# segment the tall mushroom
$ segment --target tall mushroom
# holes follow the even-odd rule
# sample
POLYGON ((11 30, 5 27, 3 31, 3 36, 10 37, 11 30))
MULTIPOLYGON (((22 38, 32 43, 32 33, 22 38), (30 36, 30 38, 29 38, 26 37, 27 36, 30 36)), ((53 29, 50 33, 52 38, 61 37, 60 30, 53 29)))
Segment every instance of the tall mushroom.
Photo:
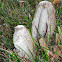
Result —
POLYGON ((51 37, 53 33, 55 28, 56 23, 55 14, 55 10, 51 2, 45 1, 41 1, 37 7, 34 17, 32 24, 32 35, 35 41, 37 41, 38 37, 42 37, 47 35, 48 32, 49 36, 51 33, 51 37))

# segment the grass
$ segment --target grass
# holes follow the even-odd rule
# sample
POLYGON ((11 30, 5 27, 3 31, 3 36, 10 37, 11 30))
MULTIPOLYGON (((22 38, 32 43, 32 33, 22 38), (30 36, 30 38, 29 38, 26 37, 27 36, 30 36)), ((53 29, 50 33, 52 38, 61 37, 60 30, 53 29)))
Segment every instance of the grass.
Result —
MULTIPOLYGON (((22 58, 19 58, 13 51, 14 47, 13 42, 13 38, 14 28, 15 26, 20 24, 21 26, 22 24, 25 25, 29 30, 31 35, 31 29, 32 21, 34 16, 36 3, 36 0, 32 1, 34 0, 26 0, 30 3, 23 4, 26 6, 23 8, 21 7, 19 2, 16 0, 0 0, 0 62, 22 62, 22 58), (31 16, 32 17, 29 17, 29 13, 31 16)), ((61 30, 57 27, 59 26, 61 28, 62 23, 60 22, 62 19, 62 2, 59 2, 56 6, 55 4, 56 13, 55 11, 56 17, 56 25, 55 32, 53 36, 53 41, 52 45, 54 45, 54 44, 56 33, 59 33, 58 45, 60 45, 60 35, 62 31, 62 28, 61 30), (59 29, 60 31, 57 30, 59 29)), ((39 45, 37 45, 39 49, 40 53, 41 51, 42 57, 43 62, 45 62, 45 60, 50 62, 49 57, 47 55, 47 51, 45 51, 42 49, 41 48, 39 45)), ((34 59, 35 62, 40 62, 41 59, 39 59, 39 55, 36 45, 35 47, 37 55, 34 59)), ((49 43, 51 39, 49 35, 47 38, 48 40, 47 45, 50 51, 51 51, 50 48, 50 46, 48 46, 48 41, 49 43)), ((60 62, 58 60, 57 58, 57 62, 60 62)), ((42 0, 37 1, 39 2, 42 0)), ((51 0, 50 0, 51 2, 53 1, 51 0)))

